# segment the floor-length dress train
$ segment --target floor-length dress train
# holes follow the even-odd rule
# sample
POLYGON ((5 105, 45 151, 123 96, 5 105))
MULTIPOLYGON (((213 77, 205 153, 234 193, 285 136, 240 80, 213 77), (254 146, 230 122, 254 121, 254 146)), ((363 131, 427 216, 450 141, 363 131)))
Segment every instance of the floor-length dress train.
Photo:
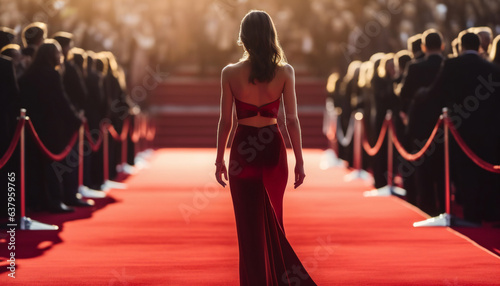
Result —
POLYGON ((316 285, 309 276, 299 259, 286 239, 283 226, 282 212, 283 196, 287 182, 288 174, 286 151, 282 136, 276 124, 263 127, 254 127, 239 124, 237 128, 231 148, 229 168, 229 180, 236 221, 239 246, 240 262, 240 285, 249 286, 299 285, 303 286, 316 285))

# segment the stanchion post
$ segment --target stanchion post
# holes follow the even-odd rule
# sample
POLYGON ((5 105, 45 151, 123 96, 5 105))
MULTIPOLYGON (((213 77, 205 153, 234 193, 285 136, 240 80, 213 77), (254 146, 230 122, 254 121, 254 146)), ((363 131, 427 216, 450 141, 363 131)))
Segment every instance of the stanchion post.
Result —
POLYGON ((420 221, 413 224, 414 227, 431 227, 435 226, 442 227, 447 227, 451 226, 451 222, 452 218, 450 212, 450 191, 449 168, 449 153, 448 114, 448 108, 443 108, 442 112, 444 112, 442 116, 444 120, 444 141, 445 179, 446 208, 445 213, 438 215, 440 216, 430 218, 426 220, 420 221))
POLYGON ((353 137, 354 142, 353 151, 353 164, 354 170, 345 176, 344 180, 348 182, 358 179, 361 179, 365 181, 372 181, 372 177, 369 173, 362 169, 362 138, 363 134, 362 125, 363 114, 360 112, 356 112, 355 115, 354 138, 353 137))
POLYGON ((121 158, 121 164, 123 168, 127 163, 127 147, 128 141, 126 136, 125 139, 122 139, 121 158))
POLYGON ((84 127, 83 123, 80 127, 79 132, 79 136, 78 155, 79 164, 78 171, 79 176, 78 178, 79 188, 83 186, 84 168, 84 158, 83 154, 84 144, 84 127))
POLYGON ((450 175, 449 152, 449 133, 448 116, 448 112, 447 108, 443 108, 444 128, 444 144, 445 176, 445 211, 448 216, 451 214, 451 198, 450 179, 450 175))
POLYGON ((104 180, 106 183, 109 179, 109 140, 107 126, 105 125, 104 124, 102 129, 103 135, 103 161, 103 171, 104 180))
POLYGON ((363 115, 360 111, 355 114, 355 120, 354 143, 353 154, 354 160, 353 165, 356 170, 360 170, 362 167, 362 147, 361 143, 362 133, 362 124, 361 120, 363 119, 363 115))
MULTIPOLYGON (((388 159, 387 166, 388 173, 387 176, 387 184, 392 191, 393 181, 393 151, 392 140, 393 132, 392 128, 388 128, 388 135, 387 142, 388 154, 387 161, 388 159)), ((391 124, 392 116, 392 112, 391 110, 387 110, 386 117, 385 121, 389 124, 391 124)))
POLYGON ((392 112, 391 110, 387 110, 385 120, 388 125, 387 136, 388 134, 387 141, 387 149, 388 147, 387 156, 387 185, 381 188, 369 191, 364 192, 363 196, 368 197, 389 196, 395 194, 402 196, 406 196, 406 190, 396 186, 393 186, 393 129, 391 128, 392 112))
POLYGON ((20 226, 19 226, 21 230, 57 230, 60 228, 55 225, 51 225, 39 222, 28 217, 26 217, 25 200, 26 202, 25 187, 26 176, 25 173, 25 129, 26 123, 29 118, 26 114, 26 109, 20 109, 20 119, 24 118, 25 122, 21 128, 20 141, 20 174, 21 210, 20 226))
MULTIPOLYGON (((26 124, 24 123, 21 129, 20 140, 20 178, 21 206, 21 218, 25 218, 26 217, 25 208, 25 128, 26 124)), ((24 118, 26 120, 30 119, 26 117, 26 109, 21 109, 20 114, 20 119, 24 118)))

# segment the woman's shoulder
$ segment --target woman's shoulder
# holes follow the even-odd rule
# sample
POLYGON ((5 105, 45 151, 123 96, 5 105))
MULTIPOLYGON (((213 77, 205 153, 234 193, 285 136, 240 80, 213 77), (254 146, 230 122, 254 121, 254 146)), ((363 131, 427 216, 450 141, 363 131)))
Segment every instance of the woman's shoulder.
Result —
POLYGON ((225 78, 237 76, 243 73, 247 70, 249 69, 248 63, 244 62, 245 61, 240 61, 240 62, 229 64, 225 66, 222 70, 222 77, 226 77, 225 78))
POLYGON ((287 63, 285 63, 283 64, 278 66, 277 71, 277 73, 282 75, 286 77, 287 78, 293 77, 295 76, 295 72, 293 66, 287 63))
POLYGON ((234 72, 238 70, 244 69, 247 65, 247 62, 245 61, 240 61, 236 63, 232 63, 227 65, 223 68, 223 72, 234 72))

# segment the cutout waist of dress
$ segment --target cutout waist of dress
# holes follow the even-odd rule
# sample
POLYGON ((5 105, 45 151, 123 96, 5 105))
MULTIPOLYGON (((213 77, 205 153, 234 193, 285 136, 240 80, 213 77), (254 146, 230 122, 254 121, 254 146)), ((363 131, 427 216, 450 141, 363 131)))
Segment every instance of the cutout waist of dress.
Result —
POLYGON ((263 105, 262 106, 258 106, 244 102, 239 100, 235 97, 235 105, 238 119, 242 119, 252 117, 259 115, 263 117, 273 118, 277 118, 279 109, 280 101, 280 97, 274 101, 263 105))

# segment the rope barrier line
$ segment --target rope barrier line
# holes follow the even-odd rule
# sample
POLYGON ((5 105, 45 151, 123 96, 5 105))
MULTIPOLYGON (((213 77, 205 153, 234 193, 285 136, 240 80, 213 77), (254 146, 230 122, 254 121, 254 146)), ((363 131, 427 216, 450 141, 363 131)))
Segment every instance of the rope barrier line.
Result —
POLYGON ((468 146, 455 128, 455 127, 451 120, 447 118, 446 121, 446 125, 447 123, 451 132, 451 133, 462 150, 475 164, 484 169, 490 172, 499 173, 500 173, 500 165, 494 165, 487 162, 482 159, 469 148, 471 147, 468 146))
POLYGON ((405 160, 410 161, 415 161, 422 157, 424 154, 428 149, 434 139, 441 124, 443 120, 442 118, 439 118, 430 136, 421 150, 414 154, 407 152, 400 142, 396 135, 395 129, 393 123, 389 121, 389 127, 392 131, 394 135, 393 137, 393 141, 394 145, 399 153, 405 160))
POLYGON ((350 118, 347 130, 346 131, 345 136, 343 133, 339 115, 338 117, 337 115, 337 123, 336 134, 338 143, 342 145, 343 147, 347 147, 351 144, 354 134, 354 113, 353 113, 350 118))
MULTIPOLYGON (((373 156, 377 154, 382 146, 387 130, 390 120, 384 120, 384 122, 382 126, 376 143, 374 147, 371 147, 368 141, 366 136, 366 132, 363 132, 363 140, 362 144, 364 149, 369 156, 373 156)), ((364 120, 362 120, 363 122, 362 127, 363 125, 363 131, 367 130, 366 129, 364 120)))
POLYGON ((55 161, 60 161, 64 159, 72 150, 72 149, 78 138, 79 132, 77 131, 73 134, 68 144, 65 148, 61 153, 57 154, 52 153, 43 143, 36 132, 35 128, 30 120, 28 120, 28 125, 30 132, 33 136, 39 147, 48 158, 55 161))
POLYGON ((18 122, 16 128, 13 138, 6 152, 0 159, 0 169, 4 167, 11 157, 16 147, 20 137, 21 133, 21 131, 25 123, 25 118, 21 117, 18 122))
POLYGON ((106 128, 110 131, 109 132, 115 141, 124 141, 127 137, 129 126, 130 125, 129 118, 126 118, 124 121, 122 130, 121 134, 118 134, 118 133, 112 124, 108 124, 106 128))
POLYGON ((87 138, 87 142, 88 141, 92 151, 95 152, 99 150, 103 141, 103 137, 101 131, 99 134, 99 138, 94 142, 90 131, 89 126, 87 122, 86 121, 84 125, 85 131, 85 137, 87 138))

